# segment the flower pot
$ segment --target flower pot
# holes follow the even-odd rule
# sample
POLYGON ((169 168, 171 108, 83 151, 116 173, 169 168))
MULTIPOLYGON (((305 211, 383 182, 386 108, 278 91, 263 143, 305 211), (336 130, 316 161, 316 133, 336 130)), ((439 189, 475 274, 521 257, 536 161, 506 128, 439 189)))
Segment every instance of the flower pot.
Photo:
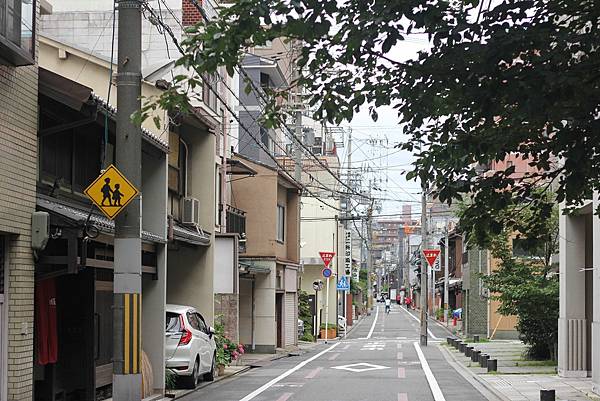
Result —
POLYGON ((220 364, 218 365, 217 366, 217 374, 218 376, 222 376, 224 373, 225 369, 225 365, 221 364, 220 364))
MULTIPOLYGON (((336 329, 334 328, 328 328, 327 331, 327 339, 332 339, 336 337, 336 329)), ((325 339, 326 337, 325 335, 326 331, 325 329, 321 329, 320 332, 320 338, 325 339)))

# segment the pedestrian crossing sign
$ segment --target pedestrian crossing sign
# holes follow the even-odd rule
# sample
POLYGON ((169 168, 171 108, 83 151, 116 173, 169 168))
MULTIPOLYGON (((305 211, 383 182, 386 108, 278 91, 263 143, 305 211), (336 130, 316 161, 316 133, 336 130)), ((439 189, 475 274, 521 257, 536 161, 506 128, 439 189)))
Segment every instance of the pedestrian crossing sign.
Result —
POLYGON ((112 164, 106 169, 86 188, 84 192, 90 199, 103 213, 107 217, 112 220, 139 194, 138 189, 130 183, 124 175, 114 166, 112 164))
POLYGON ((340 276, 340 277, 337 283, 337 290, 340 291, 349 291, 350 289, 350 281, 348 277, 346 276, 340 276))

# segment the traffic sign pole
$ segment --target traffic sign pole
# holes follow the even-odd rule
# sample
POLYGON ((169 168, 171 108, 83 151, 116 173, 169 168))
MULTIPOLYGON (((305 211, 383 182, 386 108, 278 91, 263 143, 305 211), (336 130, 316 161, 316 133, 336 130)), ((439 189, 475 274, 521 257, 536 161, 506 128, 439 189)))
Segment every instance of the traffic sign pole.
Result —
POLYGON ((325 326, 325 342, 327 345, 328 341, 328 329, 329 309, 329 292, 330 280, 330 276, 328 276, 326 280, 326 302, 325 321, 326 319, 325 326))

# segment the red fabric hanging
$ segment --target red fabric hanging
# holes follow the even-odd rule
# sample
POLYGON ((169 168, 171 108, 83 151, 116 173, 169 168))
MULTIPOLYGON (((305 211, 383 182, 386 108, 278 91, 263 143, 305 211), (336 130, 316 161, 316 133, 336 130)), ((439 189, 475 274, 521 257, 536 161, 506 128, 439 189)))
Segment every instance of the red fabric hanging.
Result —
POLYGON ((51 363, 56 363, 58 352, 57 327, 56 304, 56 287, 54 278, 51 278, 37 282, 35 291, 36 311, 37 344, 38 362, 41 366, 51 363))

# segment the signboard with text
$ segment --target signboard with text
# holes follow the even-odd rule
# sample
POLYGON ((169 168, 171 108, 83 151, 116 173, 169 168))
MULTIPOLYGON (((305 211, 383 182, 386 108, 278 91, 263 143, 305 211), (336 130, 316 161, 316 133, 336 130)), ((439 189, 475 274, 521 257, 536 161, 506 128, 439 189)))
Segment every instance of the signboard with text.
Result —
POLYGON ((348 278, 353 277, 352 264, 352 230, 346 229, 344 235, 344 275, 348 277, 348 278))
POLYGON ((335 252, 319 252, 319 254, 323 262, 325 267, 329 267, 329 266, 335 255, 335 252))
POLYGON ((425 249, 424 251, 423 249, 423 254, 430 268, 433 268, 440 254, 440 250, 438 249, 425 249))

